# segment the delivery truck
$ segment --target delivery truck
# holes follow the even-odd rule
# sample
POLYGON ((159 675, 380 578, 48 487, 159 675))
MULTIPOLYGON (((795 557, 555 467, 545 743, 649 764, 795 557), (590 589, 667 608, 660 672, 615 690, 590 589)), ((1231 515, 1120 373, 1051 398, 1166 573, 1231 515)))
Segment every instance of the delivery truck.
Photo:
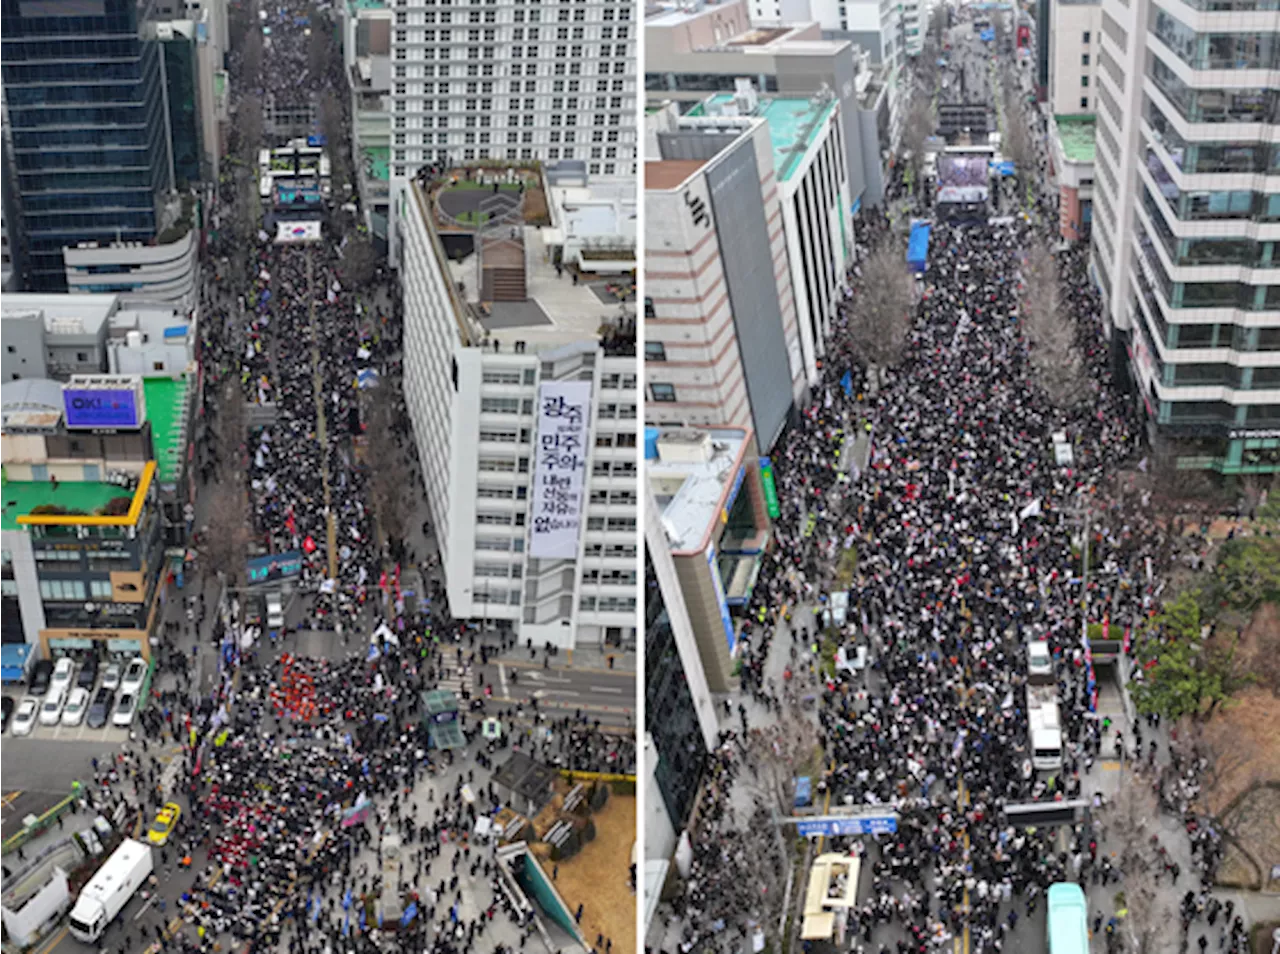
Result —
POLYGON ((70 915, 69 923, 70 933, 83 943, 94 943, 153 872, 153 858, 150 846, 131 839, 125 839, 82 890, 70 915))

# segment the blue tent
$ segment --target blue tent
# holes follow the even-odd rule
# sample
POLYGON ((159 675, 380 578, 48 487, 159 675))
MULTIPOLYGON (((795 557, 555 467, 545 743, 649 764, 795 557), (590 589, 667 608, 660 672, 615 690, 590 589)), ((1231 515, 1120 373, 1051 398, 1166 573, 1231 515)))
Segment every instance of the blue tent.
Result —
POLYGON ((4 684, 21 683, 26 679, 28 666, 34 649, 33 644, 17 643, 10 643, 0 648, 0 667, 2 671, 4 684))
POLYGON ((913 271, 919 273, 924 271, 927 265, 928 250, 931 231, 931 225, 924 221, 917 221, 912 224, 907 254, 907 265, 913 271))

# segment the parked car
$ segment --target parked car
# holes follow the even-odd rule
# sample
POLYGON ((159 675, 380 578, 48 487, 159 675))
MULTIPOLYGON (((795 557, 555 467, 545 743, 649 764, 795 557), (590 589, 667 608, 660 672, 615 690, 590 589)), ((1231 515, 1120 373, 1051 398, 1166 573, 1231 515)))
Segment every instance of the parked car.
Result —
POLYGON ((72 685, 76 669, 74 661, 67 657, 62 657, 56 661, 51 679, 50 690, 61 690, 65 695, 72 685))
POLYGON ((32 697, 24 697, 18 706, 13 719, 12 736, 26 736, 30 735, 35 725, 39 708, 39 701, 32 697))
POLYGON ((96 682, 100 666, 99 658, 95 655, 91 655, 87 657, 77 675, 77 685, 88 690, 92 690, 96 682))
POLYGON ((86 723, 89 728, 100 728, 106 725, 111 715, 114 701, 114 692, 106 687, 99 688, 93 699, 86 718, 86 723))
POLYGON ((134 694, 122 692, 116 704, 111 720, 113 726, 127 727, 131 725, 136 714, 137 704, 137 698, 134 694))
POLYGON ((82 687, 75 687, 69 694, 61 716, 61 723, 66 726, 78 726, 83 722, 90 700, 89 691, 82 687))
POLYGON ((39 660, 34 665, 30 676, 29 687, 32 696, 42 696, 48 691, 54 668, 53 662, 49 660, 39 660))
POLYGON ((140 657, 134 657, 127 665, 121 680, 120 689, 121 693, 136 696, 140 691, 147 672, 147 663, 140 657))
POLYGON ((16 704, 11 697, 5 696, 0 703, 0 715, 3 715, 0 719, 0 732, 7 729, 16 704))
POLYGON ((181 814, 181 807, 172 801, 162 806, 148 831, 148 840, 153 844, 159 846, 165 846, 181 814))
POLYGON ((39 718, 40 724, 50 726, 57 725, 61 718, 67 695, 65 688, 51 687, 41 704, 39 718))
POLYGON ((116 662, 111 662, 106 667, 102 678, 101 687, 112 691, 118 690, 120 686, 122 668, 120 664, 116 662))

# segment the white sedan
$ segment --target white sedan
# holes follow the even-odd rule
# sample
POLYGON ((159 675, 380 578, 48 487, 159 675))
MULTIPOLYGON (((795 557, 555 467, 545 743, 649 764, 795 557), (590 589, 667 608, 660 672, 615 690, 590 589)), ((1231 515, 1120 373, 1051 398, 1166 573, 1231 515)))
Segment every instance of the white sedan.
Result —
POLYGON ((51 690, 46 696, 40 707, 39 724, 47 726, 56 726, 61 718, 67 697, 66 692, 56 692, 51 690))
POLYGON ((76 668, 74 662, 70 658, 62 657, 57 660, 51 677, 49 694, 60 692, 65 695, 72 683, 76 668))
POLYGON ((37 715, 39 708, 39 703, 35 698, 27 697, 22 700, 13 716, 11 734, 15 736, 26 736, 30 735, 37 720, 37 715))
POLYGON ((61 723, 65 726, 77 726, 82 723, 88 708, 90 699, 88 690, 82 687, 78 687, 71 692, 61 716, 61 723))

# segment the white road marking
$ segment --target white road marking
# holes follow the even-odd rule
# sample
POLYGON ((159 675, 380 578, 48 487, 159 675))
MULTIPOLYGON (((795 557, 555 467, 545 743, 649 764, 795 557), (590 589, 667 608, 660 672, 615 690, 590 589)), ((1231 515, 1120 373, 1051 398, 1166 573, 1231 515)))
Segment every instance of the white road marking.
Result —
POLYGON ((590 686, 591 691, 596 692, 614 694, 623 694, 625 690, 621 688, 610 687, 590 686))
POLYGON ((504 664, 498 663, 498 670, 500 681, 501 692, 503 696, 507 696, 508 694, 506 672, 504 664))

